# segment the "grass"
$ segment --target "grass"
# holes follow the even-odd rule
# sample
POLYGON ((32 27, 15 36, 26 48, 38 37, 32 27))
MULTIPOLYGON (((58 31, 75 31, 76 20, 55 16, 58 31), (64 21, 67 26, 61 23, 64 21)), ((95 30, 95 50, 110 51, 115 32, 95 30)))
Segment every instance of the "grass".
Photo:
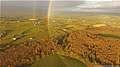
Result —
POLYGON ((105 37, 109 37, 116 38, 120 39, 120 36, 119 35, 107 34, 101 34, 101 33, 98 35, 105 37))
POLYGON ((29 21, 28 23, 28 21, 24 22, 19 22, 19 23, 11 21, 12 22, 6 23, 8 24, 2 23, 0 24, 4 24, 2 25, 6 27, 5 28, 1 28, 2 31, 6 30, 10 30, 7 34, 6 36, 2 37, 0 41, 1 43, 0 44, 8 44, 9 43, 14 44, 18 44, 22 43, 26 41, 32 41, 28 38, 35 37, 34 41, 35 40, 45 38, 46 38, 48 34, 46 25, 44 24, 40 24, 36 26, 33 26, 35 22, 31 21, 33 22, 29 21), (12 38, 16 35, 22 35, 20 36, 24 35, 24 37, 17 39, 19 40, 13 41, 12 38))
POLYGON ((46 58, 40 59, 40 60, 32 64, 30 67, 86 67, 86 65, 79 61, 73 58, 60 56, 61 55, 51 55, 53 56, 49 56, 46 58))

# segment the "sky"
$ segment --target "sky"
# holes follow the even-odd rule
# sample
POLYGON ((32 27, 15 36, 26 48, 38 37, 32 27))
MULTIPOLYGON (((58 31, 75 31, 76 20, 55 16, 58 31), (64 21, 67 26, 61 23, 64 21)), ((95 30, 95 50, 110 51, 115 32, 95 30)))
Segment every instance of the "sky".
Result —
MULTIPOLYGON (((52 8, 55 9, 58 11, 62 11, 75 12, 99 12, 103 13, 101 12, 106 13, 120 13, 120 1, 118 0, 84 0, 82 1, 78 1, 76 2, 75 0, 74 4, 75 5, 73 5, 69 7, 69 6, 66 8, 62 7, 62 9, 52 8)), ((54 4, 53 2, 53 8, 55 6, 58 7, 59 6, 56 6, 57 5, 56 1, 54 6, 54 4)), ((70 5, 69 3, 68 5, 70 5)))
POLYGON ((79 9, 74 9, 75 11, 80 11, 93 12, 110 12, 111 13, 112 12, 119 13, 120 9, 120 1, 115 0, 117 1, 113 0, 115 1, 109 0, 97 0, 93 1, 87 0, 88 1, 84 3, 84 4, 76 6, 76 7, 80 9, 78 10, 79 9))
MULTIPOLYGON (((120 0, 51 0, 53 1, 52 4, 51 11, 55 12, 54 11, 58 12, 56 11, 61 12, 96 12, 100 13, 98 12, 103 13, 120 13, 120 0)), ((2 12, 7 12, 8 10, 12 12, 16 12, 14 11, 17 10, 18 10, 22 12, 23 12, 27 11, 25 12, 33 11, 42 12, 42 11, 47 13, 49 2, 49 0, 0 0, 3 2, 1 3, 2 9, 1 8, 2 12)), ((16 11, 17 12, 19 11, 16 11)))

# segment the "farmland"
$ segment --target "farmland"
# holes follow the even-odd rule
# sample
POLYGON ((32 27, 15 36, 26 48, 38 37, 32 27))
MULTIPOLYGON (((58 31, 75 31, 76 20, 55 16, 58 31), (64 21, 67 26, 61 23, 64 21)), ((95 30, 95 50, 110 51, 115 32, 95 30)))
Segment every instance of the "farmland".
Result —
MULTIPOLYGON (((37 20, 33 21, 29 20, 29 18, 26 18, 22 17, 22 19, 18 19, 19 17, 18 18, 12 17, 3 17, 3 19, 1 21, 1 25, 0 29, 1 27, 0 35, 1 40, 0 44, 7 44, 9 43, 14 44, 18 44, 22 43, 26 41, 37 40, 42 38, 46 38, 48 35, 47 28, 48 30, 47 26, 47 22, 45 17, 41 17, 37 20), (16 40, 14 41, 11 39, 16 38, 16 40)), ((50 34, 51 38, 53 36, 57 36, 61 35, 75 31, 89 28, 93 28, 103 26, 111 25, 116 27, 120 27, 119 16, 69 16, 71 17, 67 16, 60 16, 59 14, 59 19, 57 16, 53 16, 50 21, 50 34)))
POLYGON ((49 26, 50 24, 49 29, 51 31, 48 31, 47 21, 47 17, 45 16, 38 16, 36 20, 31 20, 31 18, 27 17, 15 17, 17 16, 2 17, 0 24, 0 57, 2 57, 0 61, 4 61, 5 62, 0 62, 0 66, 6 67, 7 66, 13 67, 20 66, 29 65, 33 67, 36 67, 40 65, 43 67, 48 67, 47 64, 45 63, 49 63, 48 65, 53 66, 55 63, 56 65, 55 67, 59 67, 57 65, 61 65, 60 67, 67 67, 66 65, 70 66, 68 67, 72 67, 75 65, 74 64, 79 67, 85 64, 86 66, 91 67, 95 64, 101 65, 104 64, 119 64, 120 60, 119 58, 120 56, 119 52, 120 52, 119 48, 120 46, 120 16, 104 15, 77 15, 57 14, 59 15, 51 16, 49 26))

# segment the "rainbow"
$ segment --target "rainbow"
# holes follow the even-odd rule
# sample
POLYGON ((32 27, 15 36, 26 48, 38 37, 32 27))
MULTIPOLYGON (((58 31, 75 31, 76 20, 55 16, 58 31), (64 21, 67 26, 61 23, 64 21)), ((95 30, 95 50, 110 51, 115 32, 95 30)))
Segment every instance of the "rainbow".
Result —
POLYGON ((48 8, 47 19, 47 23, 48 33, 48 37, 50 37, 50 19, 51 11, 52 1, 54 0, 50 0, 48 8))

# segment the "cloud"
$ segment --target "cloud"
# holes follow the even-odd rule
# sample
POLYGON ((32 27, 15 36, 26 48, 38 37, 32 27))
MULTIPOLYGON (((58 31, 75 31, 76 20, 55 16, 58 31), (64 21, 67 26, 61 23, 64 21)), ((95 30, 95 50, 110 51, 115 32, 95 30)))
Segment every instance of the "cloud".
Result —
POLYGON ((94 2, 95 1, 91 2, 89 2, 91 1, 87 2, 82 5, 77 6, 75 7, 80 9, 76 11, 92 12, 109 12, 107 13, 111 12, 116 13, 114 12, 120 13, 119 10, 120 12, 120 1, 108 1, 94 2))
MULTIPOLYGON (((51 9, 54 13, 54 11, 58 12, 57 11, 61 12, 59 11, 77 12, 107 12, 120 13, 119 10, 120 12, 120 1, 116 1, 104 0, 73 0, 75 1, 71 0, 52 0, 53 1, 52 3, 52 7, 51 9)), ((2 2, 2 6, 3 12, 6 11, 10 10, 11 11, 15 11, 12 9, 22 10, 22 8, 24 12, 25 11, 29 9, 29 11, 35 9, 33 8, 35 5, 36 11, 39 10, 38 12, 41 12, 43 10, 47 12, 49 3, 49 0, 43 0, 45 1, 41 0, 31 0, 33 1, 29 0, 14 0, 16 1, 8 0, 10 1, 3 0, 7 2, 2 2), (36 2, 35 4, 33 3, 36 2)))
POLYGON ((88 2, 82 5, 78 6, 75 7, 84 8, 84 9, 87 8, 85 9, 92 8, 110 8, 119 7, 120 6, 120 2, 113 1, 115 2, 109 1, 111 2, 98 2, 100 3, 92 2, 88 2))
MULTIPOLYGON (((3 1, 51 1, 49 0, 0 0, 3 1)), ((84 1, 82 0, 51 0, 54 1, 84 1)))
POLYGON ((54 1, 52 4, 53 7, 60 8, 64 8, 75 7, 75 6, 83 4, 85 1, 69 1, 65 0, 67 1, 54 1))

